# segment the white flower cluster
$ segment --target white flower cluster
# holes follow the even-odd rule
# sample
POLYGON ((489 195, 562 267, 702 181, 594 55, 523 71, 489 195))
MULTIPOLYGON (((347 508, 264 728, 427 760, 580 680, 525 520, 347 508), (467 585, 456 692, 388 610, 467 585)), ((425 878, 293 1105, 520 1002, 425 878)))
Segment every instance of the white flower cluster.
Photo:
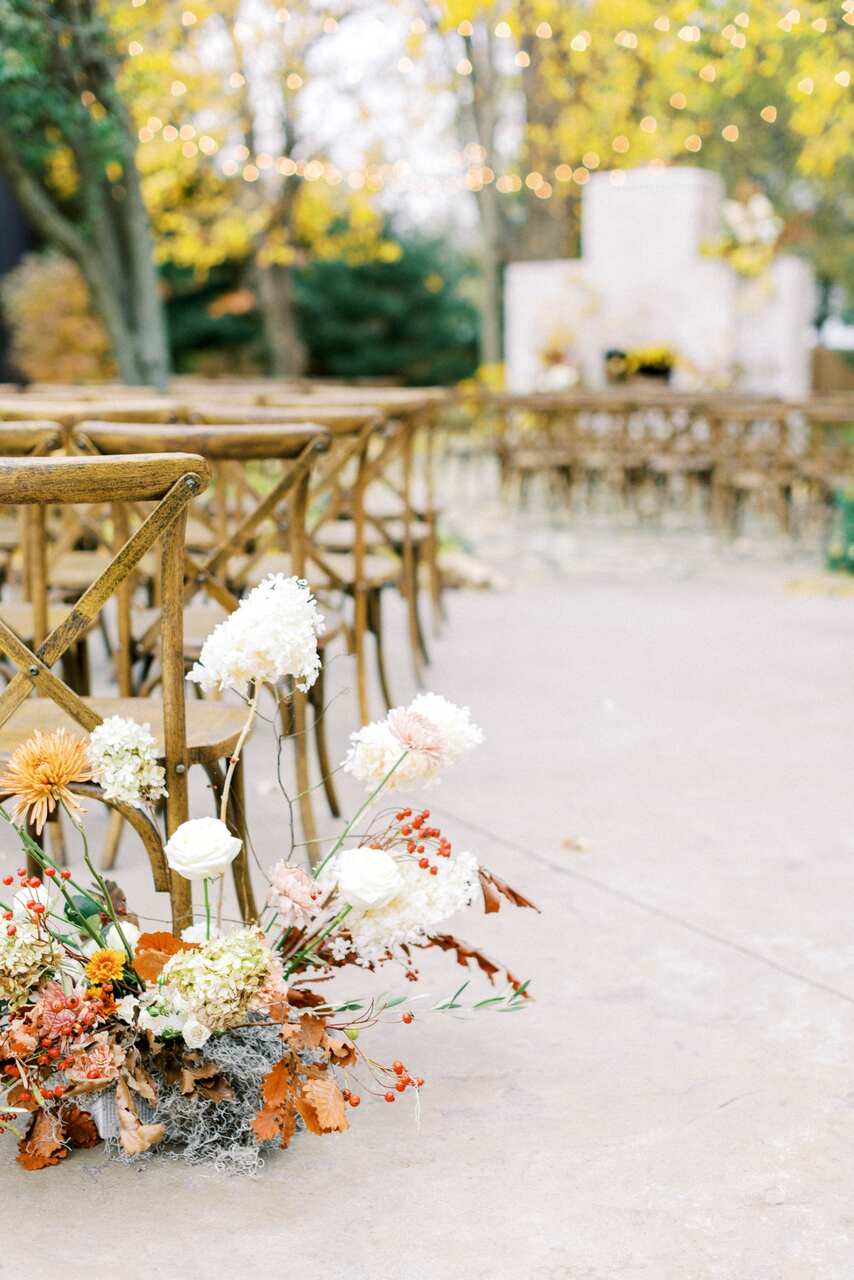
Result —
POLYGON ((306 691, 315 682, 320 666, 316 640, 326 627, 307 582, 297 578, 277 574, 268 576, 243 599, 238 608, 214 629, 204 643, 199 658, 187 678, 199 684, 205 692, 232 689, 242 693, 250 681, 275 683, 283 677, 294 677, 298 688, 306 691))
POLYGON ((263 934, 258 928, 248 927, 204 943, 199 949, 178 952, 168 960, 161 973, 158 1006, 165 1005, 173 1018, 184 1018, 180 1031, 189 1047, 200 1047, 213 1032, 222 1031, 242 1020, 252 1000, 263 987, 280 975, 279 962, 267 945, 263 934))
POLYGON ((34 988, 48 970, 57 967, 61 959, 56 943, 50 935, 33 921, 21 918, 16 921, 14 934, 10 934, 6 929, 0 930, 0 1001, 6 1002, 13 1008, 25 1002, 34 988))
POLYGON ((89 755, 94 778, 100 785, 106 798, 117 800, 138 808, 152 805, 166 794, 164 769, 157 761, 155 740, 148 724, 140 724, 128 718, 113 715, 92 731, 89 742, 89 755))
POLYGON ((739 244, 773 246, 778 240, 783 229, 782 219, 775 213, 771 202, 764 193, 756 192, 745 201, 730 199, 724 201, 722 208, 723 218, 728 232, 739 244))
POLYGON ((458 911, 472 904, 478 890, 478 862, 471 853, 462 852, 438 861, 437 873, 433 875, 420 868, 416 858, 406 855, 395 858, 385 851, 361 848, 357 850, 343 850, 320 873, 319 882, 326 892, 338 885, 341 896, 353 909, 344 917, 339 933, 332 938, 332 953, 342 960, 348 951, 341 932, 349 934, 360 962, 369 963, 377 961, 388 951, 424 940, 426 934, 458 911), (356 904, 372 900, 376 905, 361 907, 356 904))
POLYGON ((417 695, 407 708, 396 708, 389 712, 385 720, 371 723, 351 735, 351 745, 342 767, 370 788, 378 786, 397 764, 386 785, 390 791, 437 783, 442 770, 456 762, 462 755, 483 741, 483 732, 472 722, 468 707, 460 707, 434 692, 417 695))

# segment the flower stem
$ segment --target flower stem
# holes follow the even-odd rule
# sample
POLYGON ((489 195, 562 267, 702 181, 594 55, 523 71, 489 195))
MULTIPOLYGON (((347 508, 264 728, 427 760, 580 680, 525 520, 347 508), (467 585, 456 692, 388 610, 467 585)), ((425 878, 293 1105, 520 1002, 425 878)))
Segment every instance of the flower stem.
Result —
POLYGON ((347 904, 338 912, 324 929, 318 933, 308 945, 295 953, 289 962, 284 976, 288 977, 293 971, 297 964, 309 958, 312 951, 314 951, 327 936, 347 915, 352 909, 351 905, 347 904))
POLYGON ((107 884, 95 867, 91 859, 87 836, 84 829, 67 807, 62 805, 72 823, 79 833, 83 844, 84 863, 101 891, 107 912, 120 937, 128 960, 129 968, 133 968, 134 955, 119 921, 107 884))
POLYGON ((386 785, 393 774, 410 752, 404 751, 375 789, 367 798, 348 823, 338 838, 334 846, 314 871, 313 875, 316 879, 323 869, 338 851, 358 820, 371 805, 386 785))

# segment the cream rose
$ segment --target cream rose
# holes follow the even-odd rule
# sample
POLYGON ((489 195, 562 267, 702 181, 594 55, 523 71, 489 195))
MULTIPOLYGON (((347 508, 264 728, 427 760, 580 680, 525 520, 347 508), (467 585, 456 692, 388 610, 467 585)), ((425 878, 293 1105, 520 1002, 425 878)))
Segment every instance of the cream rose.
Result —
POLYGON ((386 851, 362 847, 342 851, 338 858, 336 871, 339 896, 353 908, 366 911, 384 906, 399 893, 403 885, 403 879, 393 858, 386 851))
POLYGON ((166 859, 171 869, 190 881, 222 876, 240 851, 241 841, 233 836, 221 820, 210 817, 187 820, 174 833, 165 846, 166 859))

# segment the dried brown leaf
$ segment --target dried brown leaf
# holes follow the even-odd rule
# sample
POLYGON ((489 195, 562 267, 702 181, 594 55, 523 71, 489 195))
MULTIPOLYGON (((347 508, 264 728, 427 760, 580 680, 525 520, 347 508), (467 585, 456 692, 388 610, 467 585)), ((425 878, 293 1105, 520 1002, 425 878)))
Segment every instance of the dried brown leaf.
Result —
POLYGON ((62 1119, 63 1135, 66 1141, 75 1147, 86 1148, 95 1146, 100 1140, 95 1123, 90 1113, 73 1106, 62 1111, 62 1119))
POLYGON ((325 1037, 325 1022, 314 1014, 304 1014, 300 1017, 299 1024, 302 1035, 302 1040, 305 1046, 310 1049, 315 1049, 320 1047, 325 1037))
POLYGON ((280 1109, 264 1107, 256 1114, 251 1123, 251 1127, 256 1138, 259 1142, 272 1141, 280 1136, 280 1109))
POLYGON ((358 1059, 358 1055, 355 1044, 347 1037, 333 1039, 326 1036, 326 1047, 332 1056, 335 1065, 343 1068, 355 1066, 358 1059))
POLYGON ((302 1008, 306 1007, 311 1008, 316 1007, 325 1003, 325 998, 320 994, 305 988, 300 988, 290 987, 288 991, 288 1002, 292 1008, 302 1008))
POLYGON ((505 898, 514 905, 523 908, 529 908, 539 912, 539 908, 532 902, 482 865, 479 869, 479 876, 484 902, 484 909, 487 914, 499 911, 501 904, 501 897, 505 898))
POLYGON ((63 1144, 62 1128, 56 1116, 40 1108, 34 1115, 26 1134, 20 1139, 17 1160, 24 1168, 33 1171, 57 1164, 68 1155, 68 1148, 63 1144))
POLYGON ((141 1154, 160 1142, 165 1135, 165 1126, 161 1124, 143 1124, 137 1113, 127 1084, 124 1078, 119 1078, 116 1089, 116 1105, 119 1127, 119 1139, 123 1150, 130 1155, 141 1154))
POLYGON ((290 1060, 286 1058, 281 1058, 266 1075, 262 1083, 262 1096, 268 1107, 274 1107, 281 1106, 293 1091, 295 1084, 293 1069, 290 1060))
POLYGON ((333 1079, 328 1075, 323 1078, 310 1080, 303 1085, 302 1094, 313 1107, 319 1132, 345 1131, 349 1126, 346 1118, 344 1098, 341 1091, 333 1079))

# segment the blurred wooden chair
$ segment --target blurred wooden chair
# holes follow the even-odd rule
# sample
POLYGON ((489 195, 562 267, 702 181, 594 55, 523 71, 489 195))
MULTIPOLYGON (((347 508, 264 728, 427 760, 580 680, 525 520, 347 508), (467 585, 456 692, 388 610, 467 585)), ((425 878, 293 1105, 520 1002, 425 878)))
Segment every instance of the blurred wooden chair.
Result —
MULTIPOLYGON (((0 618, 0 651, 19 669, 0 697, 0 754, 9 755, 37 729, 48 731, 61 727, 91 731, 108 716, 119 715, 150 725, 166 774, 165 826, 167 838, 188 816, 188 770, 191 765, 215 763, 232 755, 245 721, 245 709, 204 701, 185 703, 183 641, 184 532, 188 506, 209 482, 209 466, 201 457, 185 454, 131 456, 0 459, 0 506, 23 505, 32 508, 35 525, 43 527, 46 509, 51 505, 154 502, 154 507, 108 565, 40 644, 30 646, 0 618), (83 698, 53 672, 56 662, 91 626, 109 600, 122 593, 135 566, 159 542, 161 546, 160 652, 162 667, 162 697, 83 698)), ((192 921, 191 883, 168 871, 163 850, 164 839, 153 822, 140 811, 117 802, 106 802, 139 833, 148 854, 156 888, 170 893, 173 927, 177 932, 192 921)), ((241 911, 246 921, 257 916, 249 877, 242 815, 235 804, 228 817, 245 844, 233 868, 241 911)), ((76 790, 103 801, 99 787, 82 784, 76 790)))

